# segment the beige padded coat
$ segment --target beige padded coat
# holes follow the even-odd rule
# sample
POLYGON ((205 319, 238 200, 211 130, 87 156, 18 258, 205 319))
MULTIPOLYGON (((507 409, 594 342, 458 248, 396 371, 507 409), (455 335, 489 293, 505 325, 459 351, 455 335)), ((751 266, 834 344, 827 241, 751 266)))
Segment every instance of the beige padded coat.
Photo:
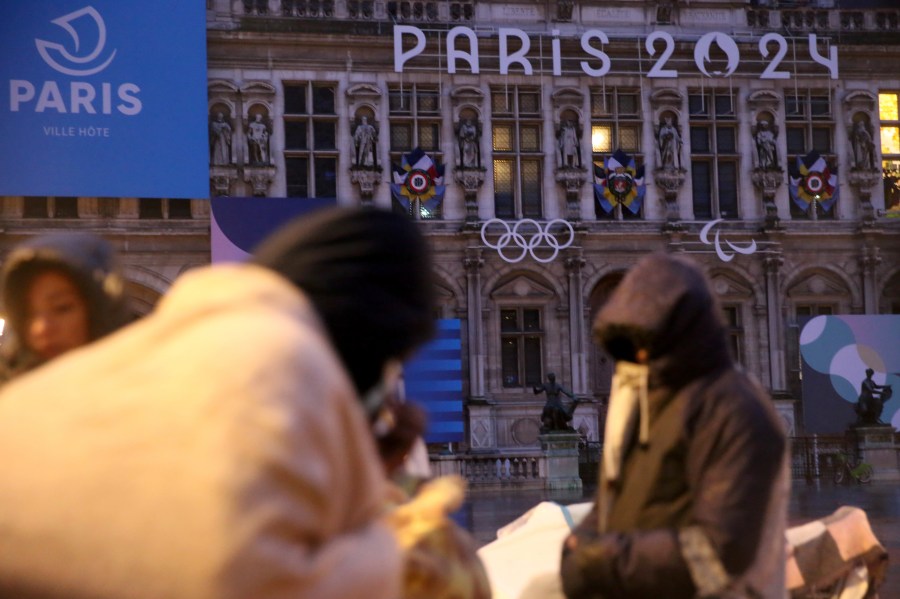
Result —
POLYGON ((270 271, 250 264, 198 268, 180 278, 152 315, 92 345, 72 352, 10 383, 0 394, 0 596, 177 599, 239 598, 244 599, 395 599, 399 593, 402 563, 392 535, 376 520, 383 506, 385 484, 365 418, 351 385, 307 300, 293 285, 270 271))

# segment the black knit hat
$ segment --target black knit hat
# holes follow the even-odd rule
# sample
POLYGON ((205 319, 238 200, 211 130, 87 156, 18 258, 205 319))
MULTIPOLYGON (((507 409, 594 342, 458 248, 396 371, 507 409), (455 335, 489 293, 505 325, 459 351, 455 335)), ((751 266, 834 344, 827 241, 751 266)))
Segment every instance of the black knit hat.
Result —
POLYGON ((379 381, 385 363, 392 359, 404 359, 433 335, 435 306, 432 265, 428 245, 415 224, 407 217, 376 209, 334 208, 297 218, 268 237, 255 251, 253 261, 283 275, 306 293, 322 318, 334 345, 360 393, 365 393, 379 381))

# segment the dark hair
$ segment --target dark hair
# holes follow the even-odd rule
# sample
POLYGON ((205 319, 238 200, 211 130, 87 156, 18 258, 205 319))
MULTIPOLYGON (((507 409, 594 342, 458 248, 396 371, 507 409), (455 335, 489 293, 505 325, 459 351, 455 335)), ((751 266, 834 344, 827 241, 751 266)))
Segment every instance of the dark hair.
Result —
POLYGON ((2 296, 11 339, 4 339, 3 355, 15 373, 26 370, 41 362, 23 344, 27 313, 27 292, 35 276, 46 271, 57 271, 71 280, 87 305, 89 340, 96 340, 126 324, 131 319, 122 277, 113 247, 101 237, 83 233, 54 233, 32 238, 16 246, 4 261, 2 272, 2 296))
POLYGON ((306 293, 322 318, 332 341, 360 393, 367 391, 377 383, 387 360, 407 358, 415 348, 430 338, 434 328, 434 292, 432 266, 428 245, 415 224, 407 217, 376 209, 335 208, 300 217, 284 226, 264 241, 254 253, 254 262, 277 271, 306 293))

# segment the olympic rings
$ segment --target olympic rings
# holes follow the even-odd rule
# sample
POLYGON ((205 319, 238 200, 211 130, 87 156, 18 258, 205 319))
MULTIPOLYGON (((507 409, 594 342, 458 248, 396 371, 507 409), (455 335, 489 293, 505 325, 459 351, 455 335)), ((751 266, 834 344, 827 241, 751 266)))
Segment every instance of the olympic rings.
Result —
POLYGON ((496 249, 500 257, 505 261, 512 264, 520 262, 529 253, 534 260, 543 263, 548 263, 556 259, 560 250, 570 247, 575 239, 574 229, 570 223, 563 219, 554 219, 548 222, 543 226, 536 220, 526 218, 515 222, 511 230, 509 223, 501 219, 494 218, 487 221, 483 224, 481 231, 481 237, 484 244, 491 249, 496 249), (507 232, 502 233, 495 244, 489 242, 486 235, 489 227, 496 223, 502 225, 507 232), (561 224, 568 230, 569 236, 568 241, 562 244, 550 230, 555 224, 561 224), (552 251, 552 255, 548 258, 541 258, 533 251, 540 246, 543 241, 552 251), (503 251, 510 243, 514 243, 517 247, 521 248, 521 253, 516 257, 510 258, 503 251), (527 240, 519 230, 524 225, 532 227, 536 230, 527 240))

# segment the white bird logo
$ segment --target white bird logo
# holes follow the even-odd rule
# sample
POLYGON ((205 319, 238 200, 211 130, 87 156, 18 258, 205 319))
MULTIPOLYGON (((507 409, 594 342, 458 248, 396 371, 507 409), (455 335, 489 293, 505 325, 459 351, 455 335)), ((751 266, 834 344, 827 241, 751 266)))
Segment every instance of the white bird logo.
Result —
POLYGON ((72 23, 83 17, 90 17, 96 26, 98 35, 96 47, 87 55, 79 56, 71 53, 61 44, 35 38, 37 50, 46 63, 55 70, 64 74, 74 76, 86 76, 94 74, 106 68, 111 62, 115 56, 117 50, 113 50, 109 57, 99 66, 84 68, 70 68, 59 63, 51 53, 56 53, 70 63, 76 65, 84 65, 93 61, 102 53, 106 42, 106 31, 105 24, 100 14, 91 5, 50 21, 65 30, 71 36, 76 54, 80 48, 80 41, 78 33, 72 23))

